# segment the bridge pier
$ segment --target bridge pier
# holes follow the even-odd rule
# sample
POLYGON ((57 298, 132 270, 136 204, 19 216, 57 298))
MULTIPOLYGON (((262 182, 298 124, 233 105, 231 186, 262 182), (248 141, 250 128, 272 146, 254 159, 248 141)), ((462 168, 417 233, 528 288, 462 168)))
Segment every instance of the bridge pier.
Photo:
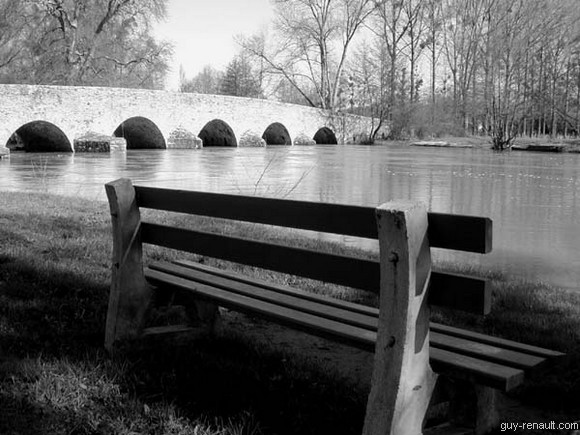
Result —
POLYGON ((260 134, 255 131, 251 130, 245 130, 241 135, 238 143, 238 147, 264 147, 267 145, 265 140, 260 136, 260 134))
POLYGON ((166 142, 167 144, 167 149, 199 149, 203 147, 203 141, 197 136, 186 129, 182 127, 178 127, 173 131, 170 134, 166 142))
POLYGON ((74 152, 95 152, 99 153, 114 152, 124 152, 127 148, 127 144, 125 139, 121 137, 117 137, 97 134, 87 134, 87 135, 74 139, 73 144, 74 152))

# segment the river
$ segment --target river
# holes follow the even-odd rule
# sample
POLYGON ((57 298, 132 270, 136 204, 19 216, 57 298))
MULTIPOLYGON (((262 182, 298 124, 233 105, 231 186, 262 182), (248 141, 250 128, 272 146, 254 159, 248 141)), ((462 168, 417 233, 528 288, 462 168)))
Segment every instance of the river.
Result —
MULTIPOLYGON (((430 211, 487 216, 494 221, 494 252, 484 256, 474 254, 462 255, 461 261, 500 271, 517 278, 544 281, 563 288, 580 289, 580 154, 554 154, 527 152, 495 153, 486 149, 432 148, 389 145, 384 146, 309 146, 250 148, 207 148, 200 150, 130 150, 125 153, 97 154, 13 153, 9 159, 0 160, 0 178, 3 190, 36 191, 105 200, 103 183, 121 177, 129 177, 137 184, 298 199, 374 206, 391 199, 411 199, 425 202, 430 211)), ((457 257, 438 250, 436 259, 458 261, 457 257)), ((358 244, 357 240, 345 240, 349 243, 358 244)))

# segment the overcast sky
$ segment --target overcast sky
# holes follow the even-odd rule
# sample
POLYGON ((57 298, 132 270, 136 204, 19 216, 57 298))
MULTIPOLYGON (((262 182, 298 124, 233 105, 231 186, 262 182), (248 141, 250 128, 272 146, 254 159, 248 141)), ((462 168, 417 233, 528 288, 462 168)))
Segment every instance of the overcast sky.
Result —
POLYGON ((172 65, 172 71, 167 85, 168 89, 175 89, 178 81, 179 65, 183 65, 187 77, 190 78, 197 74, 205 65, 210 64, 218 69, 223 69, 236 53, 237 49, 233 37, 241 33, 249 35, 258 31, 269 23, 272 15, 271 5, 268 0, 168 0, 168 16, 166 21, 155 26, 157 37, 174 42, 174 57, 172 65))

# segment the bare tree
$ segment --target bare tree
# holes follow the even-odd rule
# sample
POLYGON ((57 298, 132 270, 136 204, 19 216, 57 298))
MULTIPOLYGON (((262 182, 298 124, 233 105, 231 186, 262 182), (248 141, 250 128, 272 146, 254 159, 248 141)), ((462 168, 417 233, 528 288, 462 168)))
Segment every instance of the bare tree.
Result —
POLYGON ((374 143, 377 134, 386 123, 390 113, 388 78, 389 64, 385 46, 379 37, 371 42, 366 42, 359 47, 349 65, 348 102, 350 112, 369 117, 371 118, 371 129, 368 134, 367 143, 374 143))
POLYGON ((473 86, 475 73, 479 64, 478 54, 480 51, 479 47, 483 40, 486 22, 490 10, 497 7, 497 0, 445 0, 444 5, 444 42, 443 46, 448 68, 451 73, 453 84, 453 102, 454 118, 458 123, 463 124, 463 128, 467 131, 469 126, 468 101, 470 87, 473 86))
POLYGON ((522 78, 522 71, 526 63, 526 54, 535 47, 543 45, 545 41, 542 27, 546 21, 541 18, 542 2, 537 0, 504 0, 496 5, 489 15, 490 19, 488 30, 487 58, 490 66, 489 81, 490 89, 487 104, 487 125, 492 140, 493 148, 500 150, 510 147, 518 132, 518 122, 522 118, 523 94, 517 89, 522 78))
MULTIPOLYGON (((23 50, 25 41, 28 39, 32 29, 30 27, 26 12, 26 5, 17 0, 0 0, 0 74, 7 70, 11 64, 17 61, 23 50)), ((11 78, 16 80, 16 77, 11 78)))
POLYGON ((390 66, 388 73, 389 103, 391 108, 397 104, 396 96, 398 63, 402 49, 401 44, 403 38, 406 34, 409 24, 404 18, 404 2, 400 1, 382 0, 377 2, 375 15, 377 18, 372 28, 373 32, 379 37, 384 45, 389 60, 390 66))
POLYGON ((436 103, 436 75, 439 55, 440 53, 438 49, 440 35, 442 27, 442 10, 441 6, 442 0, 427 0, 426 10, 427 18, 427 26, 426 37, 424 44, 430 51, 430 92, 431 102, 430 100, 431 131, 434 131, 436 103))
MULTIPOLYGON (((150 23, 154 20, 163 18, 165 14, 165 0, 30 0, 22 3, 21 16, 29 22, 32 29, 26 41, 20 41, 21 51, 18 55, 19 68, 23 69, 22 81, 31 83, 113 85, 140 87, 163 87, 171 48, 169 44, 156 41, 151 35, 150 23)), ((9 29, 15 27, 18 23, 10 23, 9 29)))
POLYGON ((403 7, 407 24, 407 40, 404 52, 409 61, 410 67, 410 95, 409 102, 413 104, 417 102, 419 89, 416 81, 417 75, 417 66, 422 52, 425 47, 424 40, 424 34, 426 30, 426 15, 427 11, 426 6, 427 0, 406 0, 403 7))
POLYGON ((276 33, 272 39, 276 42, 271 46, 266 46, 264 35, 238 39, 241 45, 246 50, 264 61, 268 73, 280 75, 296 89, 310 105, 335 110, 337 106, 341 81, 349 49, 353 39, 372 10, 373 1, 369 0, 274 0, 276 19, 276 33), (315 98, 311 98, 309 88, 315 89, 315 98))

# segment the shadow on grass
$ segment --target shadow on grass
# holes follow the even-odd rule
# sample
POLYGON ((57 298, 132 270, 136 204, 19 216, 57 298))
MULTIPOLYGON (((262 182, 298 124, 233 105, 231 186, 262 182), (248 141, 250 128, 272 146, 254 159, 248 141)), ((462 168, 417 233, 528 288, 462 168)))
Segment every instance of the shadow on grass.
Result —
POLYGON ((284 355, 233 339, 198 340, 185 346, 158 342, 154 348, 133 348, 111 359, 102 349, 108 293, 107 283, 89 279, 77 273, 44 269, 20 258, 3 255, 0 261, 0 317, 4 319, 0 335, 2 349, 9 362, 0 360, 0 406, 7 405, 0 423, 0 433, 37 433, 58 432, 64 427, 66 433, 107 433, 126 419, 144 428, 152 428, 151 409, 157 408, 158 418, 167 424, 168 402, 177 415, 189 421, 208 420, 223 428, 230 420, 242 421, 243 430, 231 433, 315 434, 320 433, 348 434, 360 432, 366 399, 351 386, 345 385, 318 369, 287 359, 284 355), (111 386, 108 393, 101 391, 104 384, 117 385, 117 390, 111 386), (32 426, 24 422, 31 417, 36 421, 32 426))
POLYGON ((0 406, 2 410, 0 414, 0 433, 5 434, 33 434, 54 433, 54 422, 60 420, 67 419, 66 413, 59 412, 53 408, 42 406, 36 403, 32 403, 28 400, 21 398, 18 400, 12 394, 0 393, 0 406))
POLYGON ((341 383, 320 369, 305 366, 302 361, 291 361, 282 354, 257 346, 248 345, 236 339, 220 338, 196 340, 193 345, 177 347, 167 344, 157 345, 154 351, 139 350, 126 353, 132 365, 131 372, 137 377, 131 382, 135 387, 137 396, 154 400, 159 397, 173 401, 191 417, 202 415, 218 418, 251 413, 266 433, 293 434, 318 434, 322 433, 347 434, 361 433, 366 399, 354 386, 341 383))
POLYGON ((2 345, 5 353, 21 357, 33 355, 84 357, 87 351, 102 346, 108 289, 105 284, 88 280, 76 273, 39 270, 20 259, 4 256, 0 260, 0 313, 7 321, 2 333, 2 345))

